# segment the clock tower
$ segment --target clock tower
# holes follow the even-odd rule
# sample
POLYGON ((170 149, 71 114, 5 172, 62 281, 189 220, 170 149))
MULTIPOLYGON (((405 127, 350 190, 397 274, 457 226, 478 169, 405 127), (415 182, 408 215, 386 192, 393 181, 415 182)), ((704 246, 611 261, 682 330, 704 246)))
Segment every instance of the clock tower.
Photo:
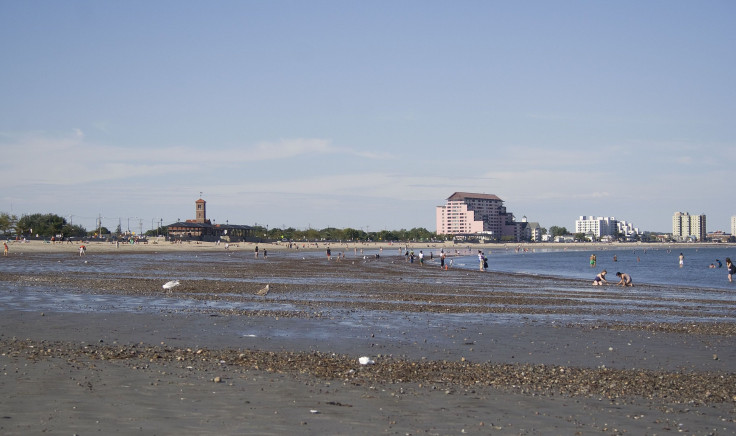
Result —
POLYGON ((200 198, 200 199, 196 200, 195 204, 196 208, 195 222, 200 223, 207 223, 206 214, 206 201, 200 198))

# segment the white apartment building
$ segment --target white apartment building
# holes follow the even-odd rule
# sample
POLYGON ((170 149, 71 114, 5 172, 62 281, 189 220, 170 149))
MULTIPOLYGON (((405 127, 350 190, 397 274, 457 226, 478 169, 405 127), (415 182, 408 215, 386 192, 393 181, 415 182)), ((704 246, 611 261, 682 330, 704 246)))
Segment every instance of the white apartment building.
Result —
POLYGON ((575 233, 591 234, 598 238, 605 236, 615 236, 618 232, 618 221, 613 217, 580 216, 578 220, 575 221, 575 233))
POLYGON ((618 229, 618 233, 625 235, 628 240, 632 240, 636 239, 636 237, 642 233, 639 228, 635 227, 633 224, 626 221, 618 221, 617 225, 618 229))
POLYGON ((735 215, 731 217, 731 236, 736 236, 736 215, 735 215))
POLYGON ((436 207, 436 216, 437 234, 450 234, 454 235, 471 234, 486 234, 499 241, 503 236, 512 236, 515 241, 521 240, 524 226, 520 223, 515 223, 513 214, 507 212, 502 200, 497 195, 462 192, 456 192, 446 199, 446 205, 436 207))
POLYGON ((687 212, 675 212, 673 216, 673 238, 677 240, 684 240, 689 238, 693 238, 699 241, 705 241, 707 236, 706 225, 706 217, 704 214, 700 215, 691 215, 687 212))

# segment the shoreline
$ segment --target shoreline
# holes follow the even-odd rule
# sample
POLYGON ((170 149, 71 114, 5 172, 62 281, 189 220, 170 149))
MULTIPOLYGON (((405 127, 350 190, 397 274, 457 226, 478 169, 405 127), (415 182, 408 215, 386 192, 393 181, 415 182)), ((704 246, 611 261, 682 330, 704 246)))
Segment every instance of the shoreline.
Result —
POLYGON ((264 249, 270 252, 324 251, 328 247, 333 249, 360 250, 396 250, 400 248, 435 250, 444 249, 449 252, 456 249, 487 250, 514 250, 518 247, 523 250, 547 249, 568 250, 641 249, 734 248, 736 243, 644 243, 640 242, 622 243, 581 242, 567 243, 533 243, 529 242, 511 243, 470 243, 462 244, 450 242, 394 242, 390 243, 380 242, 335 242, 331 241, 309 242, 294 242, 291 249, 286 242, 253 242, 223 243, 192 241, 177 243, 170 242, 161 237, 150 239, 148 243, 126 244, 118 244, 107 242, 92 241, 81 243, 57 242, 53 243, 45 241, 35 240, 24 241, 18 240, 7 241, 9 248, 9 255, 25 252, 41 252, 56 253, 67 252, 77 254, 80 245, 85 245, 87 249, 97 252, 116 252, 137 253, 183 251, 239 251, 254 252, 257 245, 261 254, 264 249))

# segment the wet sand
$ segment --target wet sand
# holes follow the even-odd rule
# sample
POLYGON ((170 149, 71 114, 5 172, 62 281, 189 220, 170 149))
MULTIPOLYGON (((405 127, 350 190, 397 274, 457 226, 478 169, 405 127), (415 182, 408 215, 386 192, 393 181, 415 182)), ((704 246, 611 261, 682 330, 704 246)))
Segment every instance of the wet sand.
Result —
MULTIPOLYGON (((639 242, 625 243, 578 242, 572 243, 556 243, 552 242, 538 243, 489 243, 485 244, 444 242, 415 243, 361 242, 297 242, 290 244, 283 242, 239 242, 227 244, 227 249, 233 252, 254 252, 256 245, 262 255, 264 249, 270 252, 326 251, 327 246, 331 246, 334 256, 339 252, 352 253, 356 250, 375 250, 380 248, 390 253, 407 246, 415 250, 434 250, 438 252, 442 249, 449 253, 470 247, 472 252, 478 249, 489 250, 513 250, 517 248, 524 250, 547 249, 574 250, 627 249, 643 248, 647 249, 668 248, 673 249, 707 247, 736 247, 735 243, 643 243, 639 242)), ((30 241, 12 240, 8 242, 11 254, 35 252, 77 254, 78 247, 83 244, 88 248, 89 252, 111 252, 142 253, 179 251, 188 252, 218 252, 226 249, 225 243, 200 242, 192 241, 172 243, 161 237, 152 237, 145 243, 132 244, 104 242, 93 240, 82 242, 54 242, 34 240, 30 241)))
MULTIPOLYGON (((565 292, 565 284, 550 287, 546 278, 449 270, 409 264, 388 253, 377 260, 347 259, 343 261, 272 256, 267 262, 239 252, 238 262, 223 262, 202 255, 192 262, 157 261, 135 273, 99 273, 93 268, 62 276, 45 272, 45 263, 82 261, 75 257, 61 258, 44 249, 15 254, 30 266, 25 272, 7 272, 0 263, 1 292, 16 293, 42 288, 60 292, 171 299, 169 310, 35 311, 31 300, 26 308, 3 308, 0 312, 0 431, 4 434, 52 433, 229 434, 464 434, 662 434, 674 432, 697 434, 732 434, 736 432, 736 336, 733 323, 714 321, 688 324, 595 322, 595 315, 607 309, 604 303, 580 305, 565 292), (161 288, 160 272, 172 277, 197 276, 166 294, 161 288), (579 312, 589 315, 591 322, 554 322, 555 315, 579 312), (258 309, 237 310, 218 307, 217 302, 259 302, 258 309), (182 307, 172 303, 184 300, 203 300, 205 307, 182 307), (270 294, 259 297, 256 292, 269 282, 270 294), (360 356, 369 356, 375 364, 360 365, 360 356), (527 298, 510 289, 528 288, 527 298)), ((96 265, 94 246, 90 247, 86 266, 96 265)), ((656 311, 698 310, 664 306, 656 311)))

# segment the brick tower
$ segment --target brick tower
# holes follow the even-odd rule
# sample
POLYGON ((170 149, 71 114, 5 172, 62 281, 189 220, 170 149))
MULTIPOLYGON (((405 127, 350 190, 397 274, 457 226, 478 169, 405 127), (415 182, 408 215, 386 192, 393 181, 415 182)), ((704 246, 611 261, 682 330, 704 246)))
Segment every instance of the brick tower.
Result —
POLYGON ((200 198, 200 199, 196 200, 195 204, 196 206, 196 215, 195 222, 200 223, 205 223, 207 222, 206 215, 206 201, 200 198))

